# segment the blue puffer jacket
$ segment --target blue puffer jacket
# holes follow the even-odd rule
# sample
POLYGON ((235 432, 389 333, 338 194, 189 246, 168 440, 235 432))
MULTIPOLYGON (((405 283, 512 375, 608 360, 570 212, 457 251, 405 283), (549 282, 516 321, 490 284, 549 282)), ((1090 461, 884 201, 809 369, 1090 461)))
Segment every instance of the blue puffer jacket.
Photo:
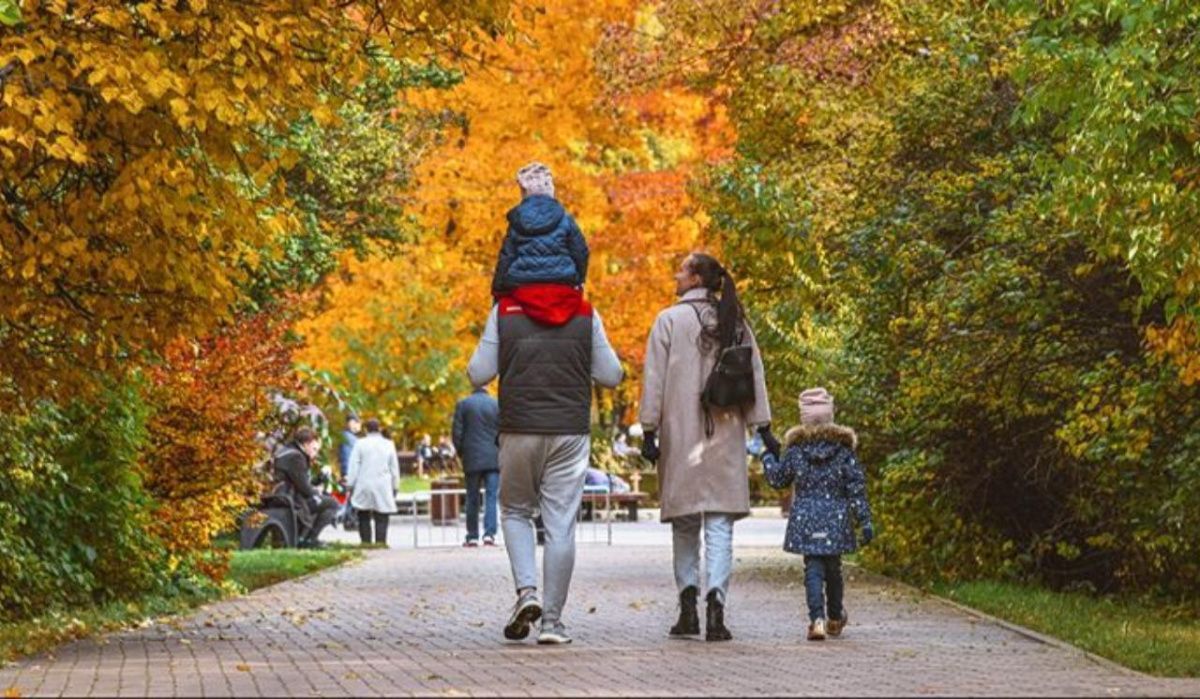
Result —
POLYGON ((540 283, 559 283, 575 286, 582 285, 586 279, 589 252, 587 244, 576 223, 556 199, 544 195, 531 195, 507 213, 509 225, 507 235, 502 247, 493 278, 492 288, 494 295, 501 295, 525 284, 540 283))
POLYGON ((813 426, 797 426, 788 431, 785 437, 786 450, 782 461, 767 453, 763 459, 768 484, 776 488, 795 487, 784 547, 787 552, 809 555, 834 555, 852 552, 856 549, 855 525, 864 526, 871 524, 871 514, 866 495, 865 474, 855 455, 856 436, 852 429, 833 424, 813 426))

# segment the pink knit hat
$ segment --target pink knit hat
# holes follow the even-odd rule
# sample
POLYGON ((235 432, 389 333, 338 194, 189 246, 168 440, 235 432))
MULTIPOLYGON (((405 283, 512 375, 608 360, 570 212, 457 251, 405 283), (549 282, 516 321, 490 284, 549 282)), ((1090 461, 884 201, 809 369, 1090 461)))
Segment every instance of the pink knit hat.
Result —
POLYGON ((530 163, 523 167, 517 172, 516 179, 521 189, 523 198, 534 195, 556 196, 552 174, 548 166, 536 161, 530 163))
POLYGON ((799 397, 799 404, 802 424, 813 425, 832 423, 834 418, 834 404, 833 397, 823 388, 818 387, 808 389, 802 392, 799 397))

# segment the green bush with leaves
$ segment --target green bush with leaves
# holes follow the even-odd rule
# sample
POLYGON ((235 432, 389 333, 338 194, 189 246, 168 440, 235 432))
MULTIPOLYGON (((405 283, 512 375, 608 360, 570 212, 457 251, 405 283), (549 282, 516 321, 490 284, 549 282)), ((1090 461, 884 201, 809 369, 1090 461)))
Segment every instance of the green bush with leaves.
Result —
POLYGON ((920 581, 1020 575, 1055 585, 1188 596, 1200 582, 1200 262, 1195 225, 1200 201, 1200 94, 1188 87, 1200 71, 1200 9, 1195 3, 1100 0, 1067 3, 997 2, 836 3, 816 0, 713 24, 683 1, 660 10, 661 42, 708 50, 694 84, 724 83, 739 136, 737 158, 713 170, 707 199, 764 348, 779 423, 795 417, 794 396, 805 387, 823 384, 837 396, 840 420, 859 429, 881 534, 863 557, 874 566, 920 581))
POLYGON ((150 504, 138 476, 138 454, 145 441, 146 409, 134 387, 110 390, 99 405, 79 405, 63 410, 45 402, 0 422, 0 471, 7 475, 0 496, 0 620, 7 621, 28 618, 51 610, 134 598, 151 590, 164 589, 165 551, 149 532, 150 504))

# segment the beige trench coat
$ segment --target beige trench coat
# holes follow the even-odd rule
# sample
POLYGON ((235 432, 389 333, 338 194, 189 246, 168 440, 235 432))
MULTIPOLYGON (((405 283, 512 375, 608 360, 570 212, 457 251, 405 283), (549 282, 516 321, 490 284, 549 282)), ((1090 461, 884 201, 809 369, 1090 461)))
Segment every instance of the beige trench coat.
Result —
MULTIPOLYGON (((715 430, 711 437, 705 437, 705 418, 699 395, 716 359, 715 351, 705 354, 699 347, 700 323, 690 301, 706 299, 706 290, 694 289, 684 294, 680 303, 663 310, 658 316, 648 338, 639 418, 644 430, 658 430, 661 453, 658 465, 662 521, 697 513, 727 513, 741 518, 749 514, 748 456, 746 449, 747 428, 769 423, 771 419, 761 356, 753 335, 747 327, 747 340, 753 345, 756 403, 745 410, 713 411, 715 430)), ((703 322, 710 327, 716 323, 715 306, 701 303, 703 322)))

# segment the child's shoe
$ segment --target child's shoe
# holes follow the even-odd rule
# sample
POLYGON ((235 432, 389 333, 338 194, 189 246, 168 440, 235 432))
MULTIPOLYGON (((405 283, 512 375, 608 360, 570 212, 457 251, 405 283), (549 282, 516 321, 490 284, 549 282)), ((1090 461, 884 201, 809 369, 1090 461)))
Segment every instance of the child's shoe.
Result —
POLYGON ((807 639, 810 641, 822 641, 826 639, 826 627, 824 619, 819 618, 811 622, 808 630, 807 639))
POLYGON ((828 620, 826 627, 827 634, 831 637, 838 637, 848 622, 848 614, 844 609, 841 614, 840 618, 828 620))

